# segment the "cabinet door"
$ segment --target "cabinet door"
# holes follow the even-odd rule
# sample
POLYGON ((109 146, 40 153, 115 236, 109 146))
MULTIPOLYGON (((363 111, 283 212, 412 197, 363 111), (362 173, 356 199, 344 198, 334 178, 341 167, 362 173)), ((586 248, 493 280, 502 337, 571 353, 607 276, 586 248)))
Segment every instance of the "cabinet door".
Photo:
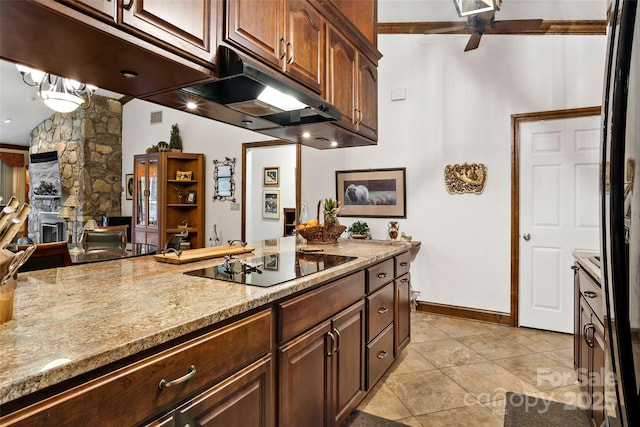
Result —
POLYGON ((333 319, 333 332, 336 338, 336 351, 331 355, 332 361, 333 394, 332 407, 328 409, 333 418, 334 425, 339 426, 342 422, 357 405, 365 393, 365 349, 364 345, 365 337, 365 305, 362 300, 341 313, 333 319))
POLYGON ((217 0, 185 0, 177 1, 155 0, 125 0, 122 7, 122 21, 123 25, 133 28, 139 33, 208 62, 212 60, 216 46, 215 31, 217 0))
POLYGON ((177 410, 177 426, 245 426, 268 427, 275 425, 273 409, 273 386, 271 360, 269 355, 195 398, 177 410))
POLYGON ((59 2, 71 6, 99 19, 114 22, 115 20, 118 0, 56 0, 59 2))
POLYGON ((349 129, 355 129, 356 102, 356 90, 357 68, 356 57, 357 53, 354 47, 348 42, 332 27, 328 27, 327 78, 327 87, 326 100, 338 108, 342 115, 338 124, 349 129))
POLYGON ((377 140, 378 110, 378 92, 377 67, 363 56, 359 54, 358 61, 358 78, 357 129, 358 133, 372 139, 377 140))
POLYGON ((322 95, 324 78, 324 21, 321 15, 308 2, 300 0, 285 0, 284 7, 284 30, 285 46, 283 62, 283 69, 286 74, 315 92, 322 95))
POLYGON ((274 67, 280 67, 280 58, 284 57, 284 40, 281 36, 281 0, 227 0, 226 5, 226 23, 224 40, 230 44, 243 49, 256 55, 274 67))
POLYGON ((584 387, 585 391, 588 391, 589 378, 588 378, 590 370, 589 361, 589 356, 591 349, 591 343, 593 339, 594 327, 591 321, 591 311, 588 304, 584 300, 584 298, 580 298, 580 317, 581 321, 580 332, 581 341, 579 358, 577 362, 578 369, 577 376, 578 382, 584 387))
POLYGON ((301 426, 310 427, 327 425, 327 411, 330 388, 329 365, 331 358, 326 355, 332 350, 334 343, 328 336, 332 329, 330 321, 326 321, 282 347, 279 352, 279 423, 283 426, 301 426))
POLYGON ((408 273, 394 281, 395 289, 395 327, 396 334, 394 343, 394 354, 396 358, 400 353, 410 342, 410 274, 408 273))

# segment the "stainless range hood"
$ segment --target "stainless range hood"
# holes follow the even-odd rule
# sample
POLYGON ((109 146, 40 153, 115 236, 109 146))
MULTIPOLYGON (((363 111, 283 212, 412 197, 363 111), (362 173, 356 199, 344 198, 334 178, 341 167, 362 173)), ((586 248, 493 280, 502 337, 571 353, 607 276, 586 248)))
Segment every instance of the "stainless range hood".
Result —
POLYGON ((263 66, 253 63, 226 46, 220 46, 218 52, 218 79, 208 82, 184 88, 180 91, 191 95, 220 104, 247 115, 272 122, 275 126, 294 126, 334 121, 340 119, 341 114, 336 107, 304 90, 295 88, 284 76, 263 66), (277 100, 268 97, 272 94, 276 94, 277 100))

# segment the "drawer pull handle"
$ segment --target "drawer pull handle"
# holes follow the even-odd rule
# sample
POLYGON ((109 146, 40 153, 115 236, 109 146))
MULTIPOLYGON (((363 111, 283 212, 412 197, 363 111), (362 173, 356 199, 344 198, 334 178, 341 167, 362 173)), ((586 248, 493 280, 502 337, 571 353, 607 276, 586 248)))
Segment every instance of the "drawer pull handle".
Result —
POLYGON ((588 298, 593 298, 597 297, 597 293, 592 291, 587 291, 583 292, 583 295, 588 298))
POLYGON ((579 269, 580 268, 574 265, 573 264, 570 268, 575 271, 578 271, 579 269))
POLYGON ((128 11, 132 8, 134 1, 135 0, 130 0, 128 4, 123 4, 123 9, 128 11))
POLYGON ((400 265, 402 267, 406 267, 408 264, 408 262, 400 262, 399 266, 400 265))
POLYGON ((329 350, 327 352, 327 357, 331 357, 334 353, 337 346, 336 341, 335 335, 331 332, 327 332, 327 336, 331 339, 331 342, 328 347, 329 347, 329 350))
POLYGON ((399 281, 402 283, 406 283, 410 280, 408 278, 404 278, 399 281))
POLYGON ((383 272, 379 273, 377 275, 378 278, 386 278, 388 274, 389 273, 383 272))
POLYGON ((177 379, 170 381, 165 380, 167 379, 162 379, 159 384, 159 389, 169 388, 184 382, 188 380, 194 376, 196 372, 196 367, 193 365, 191 365, 187 374, 177 379))
POLYGON ((386 351, 381 351, 377 354, 377 358, 381 360, 385 358, 388 354, 388 352, 386 351))
POLYGON ((378 309, 378 313, 381 314, 386 314, 384 313, 388 312, 388 307, 381 307, 378 309))

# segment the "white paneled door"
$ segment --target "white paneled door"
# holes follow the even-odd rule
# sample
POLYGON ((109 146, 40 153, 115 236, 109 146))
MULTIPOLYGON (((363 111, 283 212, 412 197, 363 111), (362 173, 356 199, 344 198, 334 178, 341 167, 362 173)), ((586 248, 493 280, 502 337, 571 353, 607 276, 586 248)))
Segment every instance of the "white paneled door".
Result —
POLYGON ((573 305, 574 293, 572 263, 574 250, 599 250, 599 227, 598 180, 599 160, 600 116, 582 117, 522 123, 520 129, 520 229, 519 322, 522 326, 573 334, 573 305))

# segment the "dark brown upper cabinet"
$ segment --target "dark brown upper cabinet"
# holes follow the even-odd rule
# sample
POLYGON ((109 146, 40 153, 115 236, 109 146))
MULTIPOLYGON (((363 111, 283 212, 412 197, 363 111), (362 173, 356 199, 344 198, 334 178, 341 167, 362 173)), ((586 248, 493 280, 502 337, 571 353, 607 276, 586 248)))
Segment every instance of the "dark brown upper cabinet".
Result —
POLYGON ((324 18, 307 0, 282 0, 265 2, 252 0, 230 0, 225 3, 227 20, 225 28, 224 41, 258 58, 263 62, 279 70, 316 93, 321 94, 324 84, 324 18))

